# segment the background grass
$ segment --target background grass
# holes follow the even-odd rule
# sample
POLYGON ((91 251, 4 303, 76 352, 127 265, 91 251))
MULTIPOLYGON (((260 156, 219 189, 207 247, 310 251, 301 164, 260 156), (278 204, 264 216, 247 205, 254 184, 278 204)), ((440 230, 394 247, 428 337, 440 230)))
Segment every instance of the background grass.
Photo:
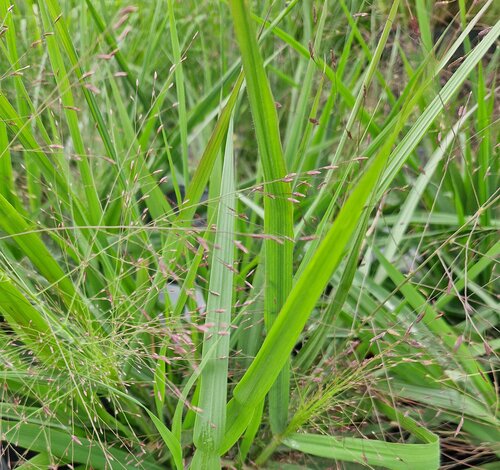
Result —
POLYGON ((3 385, 0 400, 1 468, 193 468, 359 468, 496 468, 500 454, 498 410, 498 226, 498 120, 497 85, 499 10, 494 1, 468 2, 326 0, 159 2, 0 0, 0 373, 3 385))

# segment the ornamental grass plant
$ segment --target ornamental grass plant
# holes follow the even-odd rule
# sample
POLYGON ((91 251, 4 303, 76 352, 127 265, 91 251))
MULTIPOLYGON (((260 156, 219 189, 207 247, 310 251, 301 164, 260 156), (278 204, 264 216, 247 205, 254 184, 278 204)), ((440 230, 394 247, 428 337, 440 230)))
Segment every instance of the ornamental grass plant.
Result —
POLYGON ((499 365, 498 240, 498 69, 499 7, 493 0, 452 2, 365 0, 218 1, 0 0, 0 469, 310 469, 343 468, 436 469, 499 468, 498 369, 499 365))

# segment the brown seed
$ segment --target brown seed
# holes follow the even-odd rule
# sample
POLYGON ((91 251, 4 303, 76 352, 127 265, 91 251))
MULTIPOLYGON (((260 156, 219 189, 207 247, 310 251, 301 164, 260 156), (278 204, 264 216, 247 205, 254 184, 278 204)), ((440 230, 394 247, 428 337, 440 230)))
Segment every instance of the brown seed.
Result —
POLYGON ((460 347, 463 342, 464 338, 463 335, 459 335, 453 347, 453 352, 456 353, 460 347))

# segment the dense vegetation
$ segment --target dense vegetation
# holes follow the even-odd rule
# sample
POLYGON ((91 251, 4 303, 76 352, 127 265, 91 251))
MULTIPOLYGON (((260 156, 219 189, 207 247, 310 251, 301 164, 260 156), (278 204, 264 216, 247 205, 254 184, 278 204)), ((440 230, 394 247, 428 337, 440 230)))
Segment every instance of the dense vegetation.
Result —
POLYGON ((497 43, 500 32, 499 9, 493 0, 448 2, 383 0, 218 1, 0 0, 0 373, 2 384, 0 407, 1 468, 177 469, 260 468, 306 469, 380 467, 396 469, 497 468, 500 439, 497 390, 500 313, 498 307, 498 162, 497 43))

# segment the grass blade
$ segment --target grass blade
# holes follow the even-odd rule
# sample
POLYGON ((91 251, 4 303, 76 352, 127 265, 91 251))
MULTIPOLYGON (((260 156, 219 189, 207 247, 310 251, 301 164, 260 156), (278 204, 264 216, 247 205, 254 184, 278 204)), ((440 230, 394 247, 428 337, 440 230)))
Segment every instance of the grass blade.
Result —
MULTIPOLYGON (((230 5, 236 35, 241 53, 247 88, 247 92, 253 117, 265 184, 264 211, 265 211, 264 232, 269 237, 265 241, 265 284, 264 303, 266 326, 270 329, 289 294, 292 284, 293 228, 293 208, 290 200, 291 192, 289 183, 282 181, 287 172, 280 138, 276 107, 265 71, 249 10, 244 0, 231 0, 230 5), (277 237, 281 244, 276 242, 277 237)), ((289 372, 285 361, 282 365, 284 369, 270 395, 270 403, 271 425, 274 432, 279 432, 285 427, 288 414, 289 386, 289 372)))
POLYGON ((233 148, 233 126, 231 120, 227 136, 217 219, 215 241, 215 250, 212 255, 212 262, 206 318, 206 330, 203 343, 203 358, 208 361, 201 375, 201 384, 198 405, 201 410, 196 419, 194 433, 194 442, 197 448, 190 468, 211 470, 220 467, 220 459, 218 451, 223 439, 225 427, 228 377, 228 367, 233 288, 234 241, 236 200, 235 195, 235 182, 233 148))
POLYGON ((179 122, 181 142, 181 158, 183 171, 184 183, 187 186, 189 182, 189 172, 188 163, 189 159, 188 152, 188 136, 187 119, 186 102, 184 77, 181 53, 177 31, 176 22, 174 14, 174 4, 173 0, 168 0, 168 10, 170 29, 171 42, 174 61, 176 65, 175 72, 175 81, 176 85, 178 102, 179 122))
POLYGON ((286 445, 296 450, 330 459, 354 462, 364 465, 373 465, 396 470, 402 469, 429 470, 438 469, 440 465, 440 458, 439 437, 418 425, 413 419, 403 416, 387 405, 380 404, 383 410, 392 418, 397 421, 402 428, 415 434, 423 443, 413 444, 386 442, 371 439, 351 438, 336 438, 332 436, 325 436, 309 434, 296 434, 284 441, 286 445))

